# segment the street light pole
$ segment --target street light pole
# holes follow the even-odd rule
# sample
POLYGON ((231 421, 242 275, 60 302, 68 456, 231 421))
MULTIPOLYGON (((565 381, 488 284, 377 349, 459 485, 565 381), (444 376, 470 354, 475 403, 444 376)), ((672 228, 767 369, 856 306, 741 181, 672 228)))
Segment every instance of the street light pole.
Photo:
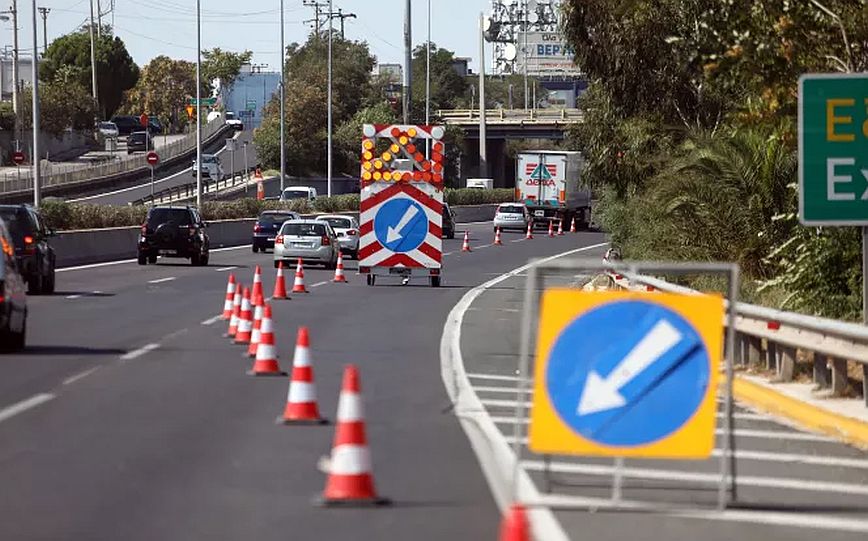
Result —
POLYGON ((484 44, 484 15, 480 12, 479 21, 479 105, 480 110, 479 131, 479 176, 482 178, 488 178, 487 149, 486 118, 485 85, 485 67, 484 44))
POLYGON ((202 171, 203 167, 202 160, 201 108, 201 0, 196 0, 196 7, 197 58, 196 63, 196 166, 196 206, 201 209, 202 201, 202 171))
POLYGON ((403 79, 403 122, 405 125, 410 123, 410 114, 412 97, 411 88, 412 79, 411 68, 412 55, 411 30, 411 0, 406 0, 405 9, 404 40, 405 38, 405 57, 403 79))
POLYGON ((527 10, 528 8, 528 1, 524 0, 524 7, 522 11, 523 15, 523 49, 523 59, 524 91, 524 106, 525 110, 529 109, 529 99, 528 76, 528 30, 529 18, 527 10))
MULTIPOLYGON (((20 136, 20 125, 18 120, 19 106, 19 84, 20 79, 19 74, 19 55, 18 32, 17 0, 12 0, 11 12, 13 28, 13 62, 12 67, 13 89, 12 93, 13 109, 15 116, 14 131, 16 142, 16 146, 19 142, 20 136)), ((17 146, 15 150, 19 150, 17 146)))
POLYGON ((32 6, 33 10, 32 19, 33 41, 33 54, 31 66, 32 70, 31 74, 32 78, 32 122, 33 144, 32 157, 33 197, 34 207, 39 208, 41 202, 40 179, 40 168, 39 131, 40 123, 38 67, 37 40, 37 11, 36 0, 32 0, 32 6))
POLYGON ((327 111, 327 194, 330 198, 332 194, 333 151, 332 147, 333 117, 333 32, 333 23, 332 18, 333 6, 333 1, 329 0, 328 40, 328 64, 327 73, 328 83, 327 98, 328 102, 327 111))
MULTIPOLYGON (((92 94, 95 111, 95 116, 99 117, 98 106, 97 75, 96 71, 95 50, 94 19, 93 0, 89 0, 90 10, 90 18, 89 33, 91 50, 90 51, 92 76, 92 94)), ((34 57, 36 56, 34 51, 34 57)))
POLYGON ((282 196, 285 185, 285 84, 285 64, 284 19, 284 0, 280 0, 280 49, 281 53, 280 64, 279 102, 279 113, 280 117, 279 121, 280 167, 280 192, 282 196))
MULTIPOLYGON (((431 73, 430 69, 431 53, 431 0, 427 0, 427 31, 426 54, 426 87, 425 110, 425 124, 430 126, 430 100, 431 96, 430 77, 431 73)), ((426 140, 426 159, 430 158, 430 140, 426 140)))
POLYGON ((51 8, 41 7, 40 6, 39 11, 42 17, 43 25, 43 55, 47 50, 47 17, 51 8))

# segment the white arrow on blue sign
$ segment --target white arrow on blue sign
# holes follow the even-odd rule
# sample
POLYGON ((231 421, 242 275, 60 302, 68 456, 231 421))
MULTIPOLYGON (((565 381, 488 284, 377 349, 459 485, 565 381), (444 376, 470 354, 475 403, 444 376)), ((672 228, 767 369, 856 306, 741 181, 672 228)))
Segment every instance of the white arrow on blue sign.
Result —
POLYGON ((413 251, 423 243, 428 233, 429 223, 426 213, 420 204, 410 198, 395 198, 383 204, 377 212, 374 219, 374 231, 378 241, 387 249, 393 252, 402 253, 413 251))

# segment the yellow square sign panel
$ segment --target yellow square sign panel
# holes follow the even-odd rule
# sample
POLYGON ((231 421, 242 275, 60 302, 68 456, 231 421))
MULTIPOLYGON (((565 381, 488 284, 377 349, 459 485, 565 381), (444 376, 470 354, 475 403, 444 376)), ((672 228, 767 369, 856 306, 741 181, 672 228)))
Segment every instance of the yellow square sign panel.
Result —
POLYGON ((534 452, 547 453, 660 458, 708 458, 713 450, 716 413, 716 391, 722 355, 724 303, 720 296, 704 295, 691 296, 654 292, 608 291, 599 292, 570 289, 551 289, 544 292, 538 329, 533 402, 529 432, 529 447, 534 452))

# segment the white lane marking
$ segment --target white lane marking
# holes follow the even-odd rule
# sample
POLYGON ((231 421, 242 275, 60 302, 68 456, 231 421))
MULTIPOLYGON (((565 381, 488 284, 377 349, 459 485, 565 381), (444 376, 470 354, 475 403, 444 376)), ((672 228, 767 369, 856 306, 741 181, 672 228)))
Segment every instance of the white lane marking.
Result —
POLYGON ((455 222, 462 225, 477 225, 492 224, 494 220, 489 220, 485 221, 467 222, 455 222))
POLYGON ((56 396, 50 393, 40 393, 0 410, 0 423, 28 410, 36 407, 55 398, 56 396))
POLYGON ((484 249, 492 246, 494 244, 485 244, 487 245, 482 245, 477 247, 476 249, 484 249))
POLYGON ((219 315, 218 315, 208 319, 201 322, 201 325, 211 325, 213 324, 222 318, 222 314, 221 314, 219 315))
POLYGON ((66 299, 77 299, 82 297, 84 295, 80 294, 73 294, 75 295, 70 295, 66 296, 66 299))
POLYGON ((466 373, 467 377, 474 379, 486 379, 517 382, 521 380, 518 376, 502 375, 494 374, 472 373, 466 373))
MULTIPOLYGON (((66 272, 91 269, 126 264, 137 263, 137 259, 123 259, 125 260, 120 260, 98 263, 62 268, 56 269, 56 272, 66 272)), ((244 245, 234 246, 215 249, 210 250, 211 253, 246 249, 250 249, 251 244, 246 244, 244 245)))
MULTIPOLYGON (((855 484, 803 479, 738 475, 738 485, 768 488, 859 495, 868 495, 868 486, 855 484)), ((622 470, 624 478, 689 482, 718 484, 720 480, 720 473, 709 473, 645 468, 625 467, 622 470)), ((549 471, 560 473, 596 476, 611 476, 616 469, 611 465, 589 464, 561 462, 550 462, 549 471)), ((544 471, 546 465, 542 460, 522 461, 522 466, 532 471, 544 471)))
MULTIPOLYGON (((440 341, 441 377, 450 399, 455 406, 454 412, 474 451, 493 496, 500 510, 504 511, 511 502, 513 493, 522 501, 538 498, 539 492, 527 473, 519 468, 517 477, 513 478, 516 458, 473 390, 465 371, 461 350, 461 327, 467 308, 486 290, 529 268, 532 264, 528 264, 492 279, 468 291, 448 314, 440 341), (517 490, 511 491, 514 482, 517 490)), ((552 541, 567 541, 568 537, 550 509, 531 507, 528 513, 534 538, 552 541)), ((600 248, 609 244, 607 242, 572 250, 540 260, 544 262, 579 252, 600 248)))
POLYGON ((144 346, 138 349, 129 352, 125 354, 120 357, 121 360, 132 360, 137 358, 148 353, 149 352, 159 348, 160 344, 152 343, 144 346))
POLYGON ((165 278, 152 280, 148 281, 148 283, 153 284, 157 284, 176 280, 176 277, 167 277, 165 278))
POLYGON ((318 287, 324 285, 328 283, 328 281, 323 281, 314 284, 309 287, 313 288, 318 287))
POLYGON ((514 243, 517 242, 521 242, 527 240, 526 238, 522 238, 518 239, 511 240, 509 241, 514 243))
POLYGON ((229 267, 224 267, 216 269, 214 270, 217 272, 225 272, 231 270, 237 269, 239 267, 235 266, 227 266, 229 267))
POLYGON ((445 252, 447 253, 443 253, 442 256, 449 256, 453 254, 455 252, 445 252))
POLYGON ((98 370, 101 366, 96 366, 78 373, 63 380, 62 385, 69 385, 86 377, 92 374, 98 370))

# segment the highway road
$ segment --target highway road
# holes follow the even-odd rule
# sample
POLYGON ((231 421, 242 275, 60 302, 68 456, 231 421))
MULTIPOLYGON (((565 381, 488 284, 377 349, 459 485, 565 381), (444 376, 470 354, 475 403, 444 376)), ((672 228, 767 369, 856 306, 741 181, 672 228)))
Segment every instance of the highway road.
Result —
MULTIPOLYGON (((114 205, 124 205, 150 194, 150 180, 135 185, 73 199, 69 201, 95 204, 114 205)), ((164 171, 156 171, 155 191, 195 182, 195 178, 192 174, 192 165, 185 166, 177 166, 164 171)), ((237 172, 244 169, 244 154, 241 150, 244 142, 248 142, 247 158, 249 167, 258 164, 258 159, 255 147, 252 143, 252 131, 246 130, 230 135, 236 138, 238 149, 235 153, 235 165, 237 172)), ((225 147, 225 143, 222 139, 202 149, 206 153, 212 152, 219 156, 224 170, 229 174, 231 170, 230 165, 230 154, 225 147)))
POLYGON ((324 414, 334 419, 343 365, 350 362, 359 364, 377 489, 396 502, 392 507, 375 509, 321 509, 310 504, 325 484, 316 463, 330 451, 334 427, 282 427, 273 422, 284 408, 288 383, 285 378, 250 378, 240 348, 221 337, 226 323, 214 321, 221 308, 229 271, 250 283, 254 265, 262 264, 267 291, 275 278, 270 257, 244 248, 214 252, 207 268, 193 268, 181 261, 144 267, 129 262, 60 271, 56 296, 30 298, 29 347, 24 353, 0 357, 0 539, 86 539, 90 540, 247 539, 495 539, 500 515, 478 463, 451 409, 440 375, 439 343, 446 315, 468 289, 525 263, 530 258, 601 243, 603 234, 587 233, 524 241, 519 234, 506 234, 504 247, 491 246, 491 224, 469 225, 476 250, 460 253, 462 226, 457 239, 445 241, 445 283, 439 290, 414 281, 405 286, 383 280, 371 288, 354 272, 355 262, 347 262, 349 284, 332 284, 329 270, 306 269, 309 294, 274 304, 277 345, 283 367, 288 369, 297 326, 309 325, 320 406, 324 414))

